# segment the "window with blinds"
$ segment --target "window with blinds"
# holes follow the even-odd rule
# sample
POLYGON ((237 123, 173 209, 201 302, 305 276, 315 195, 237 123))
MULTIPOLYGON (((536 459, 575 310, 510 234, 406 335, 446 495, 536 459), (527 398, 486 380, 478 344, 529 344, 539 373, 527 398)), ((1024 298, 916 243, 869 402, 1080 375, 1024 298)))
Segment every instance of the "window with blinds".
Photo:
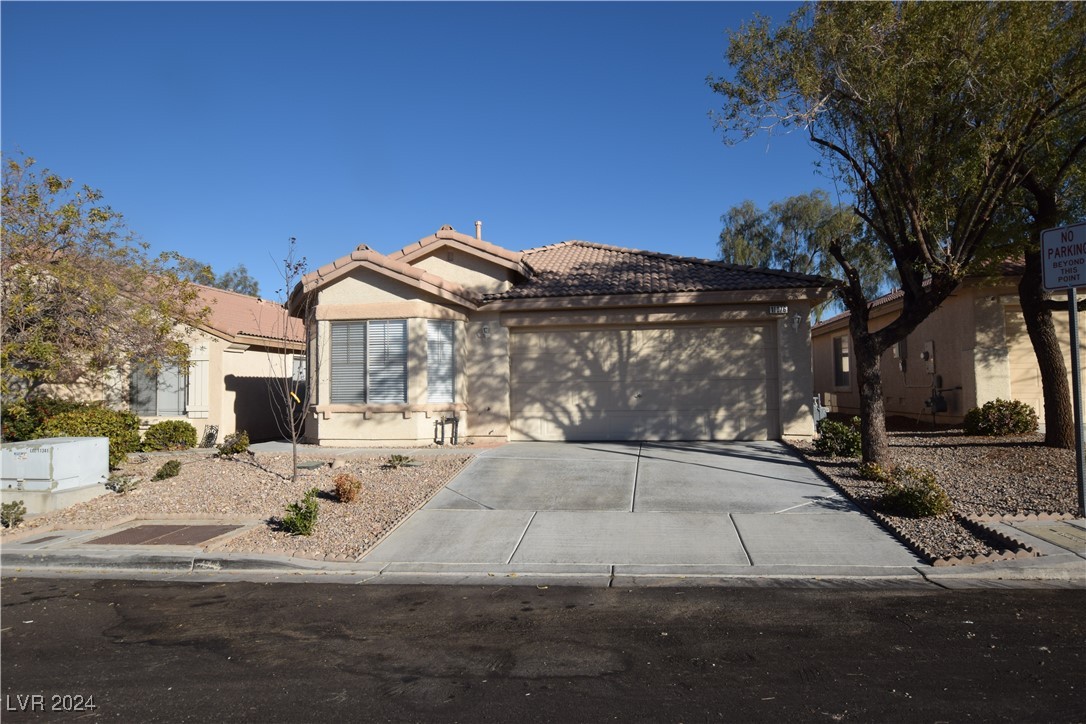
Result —
POLYGON ((405 320, 374 320, 365 321, 331 322, 331 403, 405 403, 407 380, 407 332, 405 320))
POLYGON ((454 353, 454 322, 445 320, 428 320, 427 331, 427 370, 428 374, 427 389, 428 403, 454 403, 455 376, 454 353))
POLYGON ((187 382, 187 375, 175 365, 165 365, 157 372, 139 365, 133 370, 130 380, 130 410, 140 416, 180 416, 186 414, 187 382))

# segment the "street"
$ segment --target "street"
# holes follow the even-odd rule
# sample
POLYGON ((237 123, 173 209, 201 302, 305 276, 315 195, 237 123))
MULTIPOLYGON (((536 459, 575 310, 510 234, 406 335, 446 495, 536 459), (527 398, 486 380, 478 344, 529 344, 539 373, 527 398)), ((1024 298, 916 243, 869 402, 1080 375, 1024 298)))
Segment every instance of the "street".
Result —
POLYGON ((788 588, 593 589, 518 587, 360 586, 329 584, 191 583, 9 578, 2 584, 2 717, 5 722, 100 720, 155 722, 214 721, 662 721, 968 721, 1069 722, 1086 720, 1085 591, 1048 589, 788 588))

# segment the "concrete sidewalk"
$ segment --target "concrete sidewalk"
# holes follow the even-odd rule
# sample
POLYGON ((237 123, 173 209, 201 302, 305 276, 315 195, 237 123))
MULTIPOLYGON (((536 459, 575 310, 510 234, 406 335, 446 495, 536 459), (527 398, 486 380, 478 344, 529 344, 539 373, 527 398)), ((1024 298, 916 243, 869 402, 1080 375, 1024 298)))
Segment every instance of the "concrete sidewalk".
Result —
MULTIPOLYGON (((210 553, 200 545, 101 545, 95 542, 111 531, 51 531, 4 544, 0 557, 2 575, 96 575, 205 580, 332 580, 359 583, 523 584, 609 586, 706 585, 993 586, 1016 585, 1086 586, 1086 551, 1078 553, 1038 529, 1036 538, 1020 526, 1013 533, 1046 554, 1040 558, 947 568, 932 568, 850 503, 789 449, 773 441, 742 443, 515 443, 482 451, 456 478, 359 561, 320 562, 282 556, 210 553)), ((217 521, 189 521, 194 526, 217 521)))

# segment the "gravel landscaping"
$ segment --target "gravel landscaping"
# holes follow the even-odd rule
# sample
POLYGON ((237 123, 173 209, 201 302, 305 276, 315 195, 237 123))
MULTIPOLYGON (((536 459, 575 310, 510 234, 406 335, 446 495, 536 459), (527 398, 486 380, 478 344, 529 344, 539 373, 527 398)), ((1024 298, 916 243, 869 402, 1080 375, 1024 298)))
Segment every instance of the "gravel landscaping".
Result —
MULTIPOLYGON (((216 545, 216 550, 270 553, 320 559, 355 559, 444 486, 472 458, 470 454, 417 454, 418 466, 391 468, 383 466, 389 457, 343 457, 343 466, 333 470, 329 463, 312 470, 300 470, 297 482, 288 480, 292 457, 282 454, 244 454, 229 458, 215 458, 210 450, 132 456, 117 474, 141 476, 138 488, 122 495, 111 493, 72 507, 30 519, 10 533, 51 525, 59 527, 92 528, 133 514, 143 518, 190 516, 194 518, 223 516, 266 521, 253 529, 216 545), (312 536, 293 536, 277 529, 276 522, 288 504, 299 501, 308 489, 320 489, 318 521, 312 536), (352 503, 341 503, 335 498, 333 480, 340 473, 354 474, 363 485, 360 493, 352 503), (151 477, 170 458, 183 462, 179 476, 152 482, 151 477)), ((331 463, 334 456, 306 454, 306 459, 331 463)))
MULTIPOLYGON (((1047 514, 1071 514, 1081 518, 1078 500, 1074 451, 1043 447, 1041 435, 992 438, 966 436, 961 430, 943 430, 936 432, 890 432, 891 452, 895 463, 930 470, 954 503, 954 511, 961 515, 998 515, 1021 516, 1047 514)), ((892 525, 918 545, 931 558, 950 558, 998 553, 999 545, 966 527, 952 515, 918 519, 886 515, 892 525)), ((795 445, 809 462, 855 499, 872 508, 882 491, 881 483, 863 480, 856 475, 856 460, 823 457, 815 453, 811 441, 795 445)))
MULTIPOLYGON (((118 474, 139 476, 143 481, 126 495, 111 493, 72 507, 30 519, 6 535, 43 527, 94 528, 124 518, 225 517, 263 522, 242 534, 216 543, 215 550, 293 555, 318 559, 354 560, 361 555, 447 483, 471 458, 471 450, 421 450, 413 454, 419 465, 390 469, 387 455, 341 458, 334 470, 330 464, 335 456, 308 449, 302 459, 325 463, 313 470, 300 470, 297 482, 289 482, 290 455, 259 453, 220 459, 207 450, 132 456, 118 474), (287 504, 299 501, 308 489, 320 489, 318 522, 312 536, 293 536, 278 529, 277 523, 287 504), (334 494, 333 478, 340 473, 351 473, 361 481, 362 491, 353 503, 339 503, 334 494), (181 473, 176 477, 152 482, 155 471, 168 459, 181 460, 181 473)), ((968 437, 958 430, 924 433, 890 433, 893 461, 931 471, 950 496, 957 514, 1000 515, 1072 514, 1081 518, 1077 496, 1074 451, 1044 448, 1038 435, 1002 438, 968 437)), ((886 516, 891 525, 931 559, 989 555, 1000 551, 1000 543, 948 516, 920 519, 886 516)), ((810 441, 795 444, 796 449, 853 499, 874 509, 882 484, 861 479, 856 475, 856 460, 818 456, 810 441)))

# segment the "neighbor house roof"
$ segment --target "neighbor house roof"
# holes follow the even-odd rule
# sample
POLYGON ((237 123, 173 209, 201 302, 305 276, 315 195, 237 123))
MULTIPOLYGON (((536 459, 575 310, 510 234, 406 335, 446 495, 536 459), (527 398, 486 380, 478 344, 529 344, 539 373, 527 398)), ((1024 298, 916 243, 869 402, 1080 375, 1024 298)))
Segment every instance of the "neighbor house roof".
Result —
POLYGON ((271 301, 203 285, 194 285, 197 289, 200 301, 211 310, 203 325, 207 330, 232 341, 237 341, 245 337, 278 341, 285 340, 294 343, 292 347, 304 342, 305 334, 302 320, 290 317, 283 306, 271 301))
POLYGON ((569 241, 524 251, 522 261, 531 274, 527 280, 506 291, 485 295, 486 301, 529 298, 716 291, 737 291, 825 287, 835 282, 821 277, 735 265, 720 262, 628 249, 582 241, 569 241))

